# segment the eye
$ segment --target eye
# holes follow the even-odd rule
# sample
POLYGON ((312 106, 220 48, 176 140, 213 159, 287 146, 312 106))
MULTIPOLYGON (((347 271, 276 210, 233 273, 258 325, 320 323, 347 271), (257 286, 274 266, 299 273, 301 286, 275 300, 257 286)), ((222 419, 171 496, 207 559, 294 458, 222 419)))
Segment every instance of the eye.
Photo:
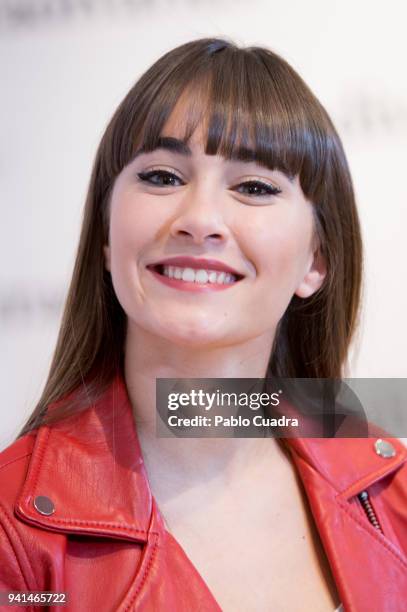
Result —
MULTIPOLYGON (((150 171, 138 173, 138 177, 142 181, 158 187, 167 187, 185 185, 184 181, 174 173, 165 170, 155 169, 150 171)), ((263 197, 274 196, 280 194, 282 190, 270 184, 256 180, 251 180, 242 183, 232 189, 251 197, 263 197), (242 188, 247 190, 247 192, 241 191, 242 188)))
POLYGON ((255 180, 251 180, 242 183, 236 187, 232 188, 241 193, 242 193, 239 189, 243 187, 244 188, 248 189, 248 194, 246 191, 246 195, 258 197, 262 197, 272 195, 276 195, 281 194, 282 190, 270 184, 261 181, 255 180))
POLYGON ((182 186, 185 183, 178 176, 173 173, 167 171, 161 170, 152 170, 150 171, 137 173, 140 180, 151 184, 152 185, 160 187, 176 186, 176 181, 179 181, 182 186))

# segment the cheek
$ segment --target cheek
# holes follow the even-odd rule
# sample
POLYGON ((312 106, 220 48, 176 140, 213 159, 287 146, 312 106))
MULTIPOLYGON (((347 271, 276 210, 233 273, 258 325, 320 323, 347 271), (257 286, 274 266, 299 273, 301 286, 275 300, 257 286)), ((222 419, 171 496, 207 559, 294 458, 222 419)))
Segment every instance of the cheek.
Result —
POLYGON ((276 214, 269 222, 258 225, 256 233, 254 260, 258 265, 257 273, 259 277, 268 278, 276 288, 284 289, 292 295, 303 276, 310 256, 313 223, 312 217, 308 214, 286 216, 276 214))
POLYGON ((151 245, 156 244, 159 231, 159 226, 157 222, 157 215, 153 214, 151 203, 146 201, 139 197, 135 203, 134 197, 123 197, 112 201, 112 205, 110 221, 110 258, 112 282, 118 299, 126 313, 131 312, 136 304, 141 305, 145 302, 145 294, 141 277, 143 269, 147 263, 146 258, 151 250, 151 245))
POLYGON ((122 266, 128 263, 135 262, 142 258, 149 244, 155 240, 158 232, 157 215, 154 215, 151 205, 139 197, 136 203, 132 197, 124 197, 116 202, 112 202, 112 212, 110 222, 110 240, 112 261, 122 266))

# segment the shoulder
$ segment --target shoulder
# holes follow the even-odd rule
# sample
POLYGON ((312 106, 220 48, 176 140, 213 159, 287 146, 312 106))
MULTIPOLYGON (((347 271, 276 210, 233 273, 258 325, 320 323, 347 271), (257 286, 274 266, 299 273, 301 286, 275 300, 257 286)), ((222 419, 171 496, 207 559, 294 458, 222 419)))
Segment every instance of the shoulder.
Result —
POLYGON ((16 440, 0 452, 0 489, 1 493, 0 500, 3 506, 10 507, 10 503, 13 506, 20 491, 24 483, 36 439, 37 432, 33 431, 16 440))
POLYGON ((37 433, 38 431, 34 430, 17 439, 5 448, 0 451, 0 470, 6 467, 8 464, 20 459, 31 455, 37 433))

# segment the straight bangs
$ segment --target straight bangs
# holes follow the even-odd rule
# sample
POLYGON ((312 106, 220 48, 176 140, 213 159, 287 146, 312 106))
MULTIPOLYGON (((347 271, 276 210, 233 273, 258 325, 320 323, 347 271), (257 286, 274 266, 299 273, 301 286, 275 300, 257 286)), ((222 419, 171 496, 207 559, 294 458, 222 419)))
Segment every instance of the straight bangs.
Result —
POLYGON ((188 61, 174 66, 146 106, 147 112, 136 132, 135 125, 127 126, 127 131, 117 135, 114 141, 122 143, 121 152, 120 169, 129 162, 140 147, 147 152, 155 148, 170 116, 178 104, 182 104, 183 141, 187 143, 198 126, 203 123, 205 140, 204 148, 206 155, 218 154, 229 160, 254 161, 272 170, 280 170, 292 179, 298 174, 302 189, 306 197, 313 200, 319 190, 328 163, 330 121, 322 107, 304 83, 288 64, 261 49, 254 47, 245 50, 227 47, 206 57, 199 56, 195 66, 189 55, 188 61))

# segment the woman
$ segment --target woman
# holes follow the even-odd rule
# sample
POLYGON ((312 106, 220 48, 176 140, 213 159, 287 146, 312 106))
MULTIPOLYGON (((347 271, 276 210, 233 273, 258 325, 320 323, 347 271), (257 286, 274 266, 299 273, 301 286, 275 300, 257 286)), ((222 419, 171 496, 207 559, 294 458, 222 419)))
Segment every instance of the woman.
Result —
POLYGON ((163 56, 140 78, 117 109, 101 140, 91 177, 77 257, 55 354, 43 395, 19 437, 1 456, 1 513, 0 582, 2 591, 65 591, 69 610, 336 610, 402 610, 407 596, 406 449, 395 439, 164 438, 155 436, 155 387, 157 378, 261 378, 267 376, 341 378, 357 323, 361 281, 361 238, 351 179, 340 140, 325 110, 295 71, 277 54, 261 47, 239 48, 225 39, 199 39, 180 46, 163 56))

